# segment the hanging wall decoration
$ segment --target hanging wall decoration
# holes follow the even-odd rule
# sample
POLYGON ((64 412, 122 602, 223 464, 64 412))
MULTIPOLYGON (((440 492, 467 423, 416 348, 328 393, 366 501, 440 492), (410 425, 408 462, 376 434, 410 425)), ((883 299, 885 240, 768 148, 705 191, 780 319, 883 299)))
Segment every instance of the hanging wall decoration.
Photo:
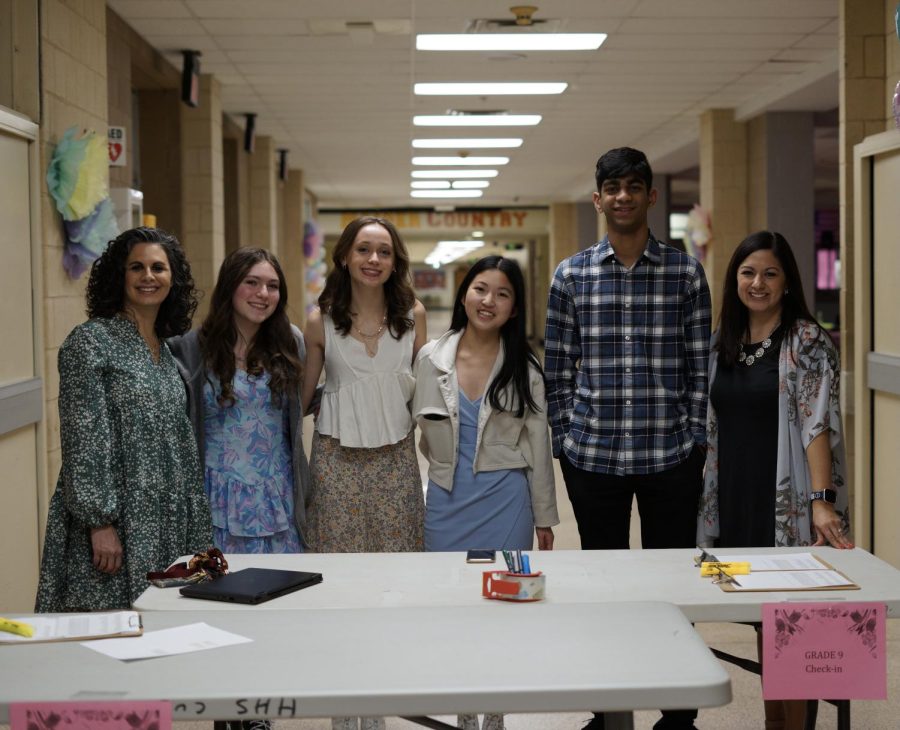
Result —
POLYGON ((314 220, 308 220, 304 226, 304 236, 303 243, 306 266, 305 282, 306 286, 306 314, 317 306, 319 296, 323 290, 327 266, 325 262, 325 253, 323 243, 323 236, 319 226, 314 220))
POLYGON ((77 138, 78 129, 72 126, 64 134, 55 149, 47 171, 48 190, 62 216, 65 230, 65 247, 62 265, 72 280, 79 278, 104 249, 108 242, 119 234, 112 204, 108 196, 108 156, 107 139, 89 130, 77 138))
POLYGON ((699 204, 695 204, 689 214, 685 228, 684 242, 688 253, 702 263, 705 259, 707 245, 712 238, 711 218, 709 212, 703 208, 699 204))

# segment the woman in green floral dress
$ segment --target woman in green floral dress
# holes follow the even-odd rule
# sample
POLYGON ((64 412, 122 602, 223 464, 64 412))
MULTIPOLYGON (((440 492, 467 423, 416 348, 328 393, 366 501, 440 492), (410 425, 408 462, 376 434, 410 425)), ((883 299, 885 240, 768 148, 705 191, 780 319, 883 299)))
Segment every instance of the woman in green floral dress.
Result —
POLYGON ((36 604, 38 612, 101 610, 129 607, 147 586, 147 572, 164 569, 179 556, 207 549, 212 543, 210 514, 193 434, 186 413, 186 395, 173 358, 163 338, 187 332, 197 303, 190 268, 175 237, 153 228, 137 228, 119 235, 93 265, 87 289, 87 320, 68 335, 59 352, 59 406, 62 464, 57 487, 50 504, 36 604))

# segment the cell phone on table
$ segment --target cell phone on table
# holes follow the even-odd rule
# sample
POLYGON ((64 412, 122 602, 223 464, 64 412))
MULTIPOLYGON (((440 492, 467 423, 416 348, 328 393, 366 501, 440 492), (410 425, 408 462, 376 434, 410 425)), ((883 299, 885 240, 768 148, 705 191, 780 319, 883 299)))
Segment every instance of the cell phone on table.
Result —
POLYGON ((491 563, 495 562, 495 550, 467 550, 466 563, 491 563))

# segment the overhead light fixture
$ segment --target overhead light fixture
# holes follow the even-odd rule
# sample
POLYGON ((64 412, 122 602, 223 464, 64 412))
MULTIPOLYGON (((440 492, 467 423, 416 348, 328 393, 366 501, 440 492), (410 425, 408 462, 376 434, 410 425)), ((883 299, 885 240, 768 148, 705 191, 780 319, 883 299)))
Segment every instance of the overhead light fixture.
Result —
POLYGON ((434 248, 425 258, 425 262, 435 268, 439 268, 440 266, 451 262, 485 245, 482 241, 474 241, 470 240, 460 241, 438 241, 434 248))
POLYGON ((453 166, 457 165, 464 166, 487 165, 505 165, 509 163, 509 158, 500 156, 496 157, 447 156, 445 157, 412 157, 412 165, 434 165, 453 166))
POLYGON ((414 94, 419 95, 472 95, 479 96, 502 95, 533 95, 562 94, 569 84, 562 82, 478 82, 474 83, 440 82, 438 83, 414 83, 414 94))
POLYGON ((534 126, 540 123, 542 119, 542 115, 488 114, 447 114, 445 115, 418 115, 413 117, 413 125, 418 126, 463 126, 467 127, 486 126, 534 126))
POLYGON ((433 51, 563 51, 594 50, 600 47, 607 37, 605 33, 530 33, 442 34, 419 34, 416 38, 416 50, 433 51))
POLYGON ((452 183, 452 188, 457 189, 476 189, 489 187, 490 182, 485 180, 460 180, 452 183))
POLYGON ((482 190, 454 190, 411 190, 410 196, 416 198, 478 198, 483 196, 482 190))
POLYGON ((448 189, 452 186, 449 180, 427 180, 425 181, 411 181, 410 186, 414 189, 448 189))
POLYGON ((486 148, 519 148, 524 141, 520 138, 449 138, 447 139, 412 139, 413 148, 432 149, 447 149, 456 148, 463 149, 486 148))
POLYGON ((474 230, 471 235, 475 238, 483 238, 485 235, 484 231, 478 230, 474 230))
POLYGON ((414 170, 411 174, 413 178, 440 179, 471 178, 492 178, 498 175, 498 170, 481 169, 475 170, 457 169, 455 170, 414 170))

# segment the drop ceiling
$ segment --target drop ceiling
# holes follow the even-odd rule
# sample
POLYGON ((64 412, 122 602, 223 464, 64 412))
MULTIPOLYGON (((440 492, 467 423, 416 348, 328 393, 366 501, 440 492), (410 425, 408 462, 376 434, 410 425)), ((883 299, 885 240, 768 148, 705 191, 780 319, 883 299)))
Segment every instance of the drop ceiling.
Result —
POLYGON ((410 198, 412 139, 427 137, 523 137, 520 148, 501 152, 511 158, 474 206, 541 205, 553 201, 585 200, 592 188, 592 170, 598 155, 612 146, 630 145, 645 149, 658 172, 676 173, 698 163, 699 113, 709 108, 733 108, 743 121, 768 110, 828 111, 838 106, 838 5, 836 0, 565 0, 541 3, 534 19, 549 21, 535 31, 608 33, 606 43, 594 51, 507 53, 424 52, 415 50, 416 33, 461 33, 471 29, 496 30, 497 21, 511 21, 510 1, 466 0, 109 0, 109 6, 179 69, 182 49, 201 50, 202 72, 216 75, 221 84, 223 109, 237 119, 246 112, 257 113, 257 134, 273 136, 278 146, 289 149, 289 166, 303 169, 307 186, 324 207, 361 208, 423 206, 431 203, 410 198), (564 94, 549 96, 465 97, 414 96, 413 83, 444 81, 563 81, 569 85, 564 94), (544 116, 537 127, 447 128, 412 126, 413 115, 440 114, 450 110, 499 110, 544 116))

